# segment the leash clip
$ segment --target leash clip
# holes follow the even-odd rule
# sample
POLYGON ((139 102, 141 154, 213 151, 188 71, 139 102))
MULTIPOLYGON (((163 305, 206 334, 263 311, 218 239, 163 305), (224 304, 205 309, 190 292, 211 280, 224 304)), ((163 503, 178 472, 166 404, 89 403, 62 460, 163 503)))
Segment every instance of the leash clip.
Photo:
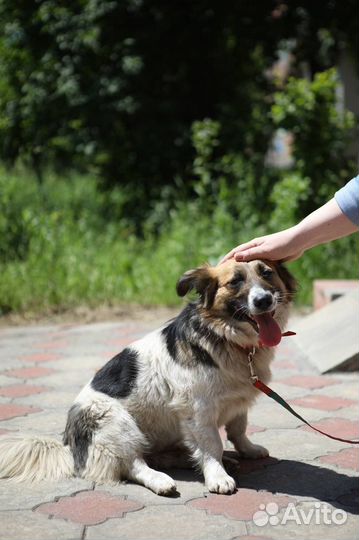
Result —
POLYGON ((253 348, 250 352, 249 350, 247 358, 248 360, 248 365, 250 373, 250 378, 253 384, 257 382, 258 380, 258 376, 255 374, 253 366, 253 358, 256 351, 256 349, 253 345, 253 348))

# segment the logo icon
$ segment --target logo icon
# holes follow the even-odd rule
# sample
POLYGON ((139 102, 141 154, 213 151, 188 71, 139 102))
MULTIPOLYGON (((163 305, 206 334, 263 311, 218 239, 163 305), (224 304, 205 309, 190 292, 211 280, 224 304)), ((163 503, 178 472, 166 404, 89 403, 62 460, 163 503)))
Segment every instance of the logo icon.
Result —
POLYGON ((253 521, 255 525, 262 527, 268 524, 274 526, 279 525, 285 525, 289 522, 294 522, 298 525, 309 525, 310 523, 327 525, 332 524, 337 525, 341 525, 347 521, 347 514, 344 510, 338 509, 334 509, 328 505, 316 501, 312 507, 301 508, 297 508, 293 503, 289 503, 285 509, 281 518, 277 515, 279 512, 279 506, 274 502, 259 505, 259 510, 254 513, 253 517, 253 521))
POLYGON ((279 524, 279 518, 275 515, 278 513, 279 509, 278 505, 274 501, 266 504, 260 504, 259 509, 253 516, 253 520, 256 526, 264 526, 268 524, 275 526, 279 524))

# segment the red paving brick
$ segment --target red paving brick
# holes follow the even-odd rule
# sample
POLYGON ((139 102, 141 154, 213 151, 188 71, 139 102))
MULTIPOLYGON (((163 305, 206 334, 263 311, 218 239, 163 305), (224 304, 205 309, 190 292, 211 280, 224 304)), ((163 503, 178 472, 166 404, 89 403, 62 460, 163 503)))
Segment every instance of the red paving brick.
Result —
POLYGON ((246 434, 249 435, 254 434, 252 433, 262 432, 266 430, 266 428, 260 426, 254 425, 250 425, 248 426, 247 427, 246 434))
POLYGON ((296 365, 293 363, 289 361, 285 360, 278 360, 273 363, 274 372, 277 369, 296 369, 296 365))
POLYGON ((278 459, 270 457, 265 458, 255 459, 238 459, 239 466, 238 473, 241 474, 248 474, 255 471, 261 470, 265 468, 270 465, 278 463, 278 459))
POLYGON ((65 348, 69 346, 69 342, 67 341, 52 341, 48 342, 40 342, 36 343, 36 348, 39 349, 61 349, 65 348))
POLYGON ((125 513, 142 509, 143 505, 135 501, 129 500, 123 497, 114 497, 105 492, 93 491, 83 491, 72 496, 62 497, 55 502, 42 504, 36 508, 36 511, 43 513, 55 518, 59 518, 86 525, 93 525, 102 523, 108 519, 113 518, 122 518, 125 513))
POLYGON ((30 367, 28 368, 21 368, 7 371, 3 371, 2 374, 10 377, 14 377, 24 379, 29 379, 34 378, 41 377, 55 373, 57 371, 50 368, 38 367, 30 367))
MULTIPOLYGON (((250 435, 254 433, 261 432, 265 431, 266 428, 254 425, 249 425, 248 427, 247 425, 246 434, 249 435, 250 435)), ((226 431, 224 426, 222 426, 219 428, 219 432, 222 440, 225 441, 227 440, 227 436, 226 431)))
POLYGON ((22 416, 42 411, 42 409, 33 407, 13 404, 0 404, 0 420, 7 420, 11 418, 22 416))
POLYGON ((323 463, 327 463, 335 465, 341 468, 357 471, 359 472, 359 448, 346 448, 341 451, 320 457, 319 461, 323 463))
POLYGON ((286 384, 305 388, 309 388, 313 389, 318 388, 329 386, 340 383, 340 381, 332 379, 327 378, 323 376, 298 375, 276 381, 282 384, 286 384))
POLYGON ((272 540, 270 537, 266 536, 249 535, 245 535, 245 536, 236 537, 232 540, 272 540))
POLYGON ((50 353, 35 353, 37 354, 25 355, 24 355, 18 358, 21 360, 27 362, 31 362, 38 363, 52 361, 58 360, 62 359, 62 357, 56 354, 50 353))
POLYGON ((239 490, 229 497, 224 495, 209 494, 207 497, 191 500, 187 504, 199 510, 205 510, 208 514, 217 515, 222 515, 231 519, 241 520, 245 521, 252 520, 254 513, 258 511, 261 505, 269 503, 276 503, 279 508, 284 508, 290 503, 296 504, 296 499, 289 496, 276 495, 268 492, 257 491, 244 488, 239 490))
POLYGON ((132 337, 130 337, 129 338, 115 339, 108 340, 106 343, 106 345, 114 346, 119 348, 120 349, 121 349, 132 343, 137 339, 132 337))
POLYGON ((0 436, 7 435, 15 432, 18 430, 16 430, 0 429, 0 436))
POLYGON ((123 349, 118 349, 114 350, 101 352, 101 357, 102 357, 107 360, 109 360, 111 359, 119 353, 123 349))
POLYGON ((295 405, 302 407, 322 410, 331 411, 337 410, 347 406, 357 405, 357 402, 353 400, 320 395, 309 395, 302 398, 297 398, 290 401, 290 404, 295 405))
MULTIPOLYGON (((322 420, 318 422, 312 422, 312 425, 316 428, 321 430, 333 436, 351 440, 359 438, 359 423, 347 419, 339 418, 328 418, 322 420)), ((299 428, 313 433, 317 433, 308 426, 302 426, 299 428)), ((320 435, 319 433, 316 434, 320 435)))
POLYGON ((29 395, 38 394, 45 391, 49 390, 49 387, 20 384, 15 385, 0 387, 0 396, 13 398, 29 396, 29 395))

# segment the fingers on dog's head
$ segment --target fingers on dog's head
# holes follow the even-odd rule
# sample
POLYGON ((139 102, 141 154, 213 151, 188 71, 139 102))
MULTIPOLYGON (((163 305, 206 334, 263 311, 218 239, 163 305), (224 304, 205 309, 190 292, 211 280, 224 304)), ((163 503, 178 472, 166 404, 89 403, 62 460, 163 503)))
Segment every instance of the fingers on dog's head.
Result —
POLYGON ((208 264, 194 269, 189 270, 183 274, 177 283, 176 289, 178 295, 182 297, 192 290, 195 290, 200 296, 204 307, 209 308, 213 305, 214 300, 218 287, 218 281, 212 268, 208 264))

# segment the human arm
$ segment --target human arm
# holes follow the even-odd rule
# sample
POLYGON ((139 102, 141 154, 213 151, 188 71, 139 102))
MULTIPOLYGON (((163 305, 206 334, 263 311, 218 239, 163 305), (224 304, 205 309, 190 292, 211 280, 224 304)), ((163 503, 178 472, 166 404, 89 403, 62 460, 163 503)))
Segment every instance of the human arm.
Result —
POLYGON ((239 245, 229 252, 220 262, 233 258, 238 261, 247 261, 259 258, 271 260, 291 261, 297 259, 307 250, 318 245, 346 236, 358 231, 357 225, 350 220, 343 212, 335 198, 334 198, 309 215, 296 225, 288 229, 269 235, 254 239, 249 242, 239 245))

